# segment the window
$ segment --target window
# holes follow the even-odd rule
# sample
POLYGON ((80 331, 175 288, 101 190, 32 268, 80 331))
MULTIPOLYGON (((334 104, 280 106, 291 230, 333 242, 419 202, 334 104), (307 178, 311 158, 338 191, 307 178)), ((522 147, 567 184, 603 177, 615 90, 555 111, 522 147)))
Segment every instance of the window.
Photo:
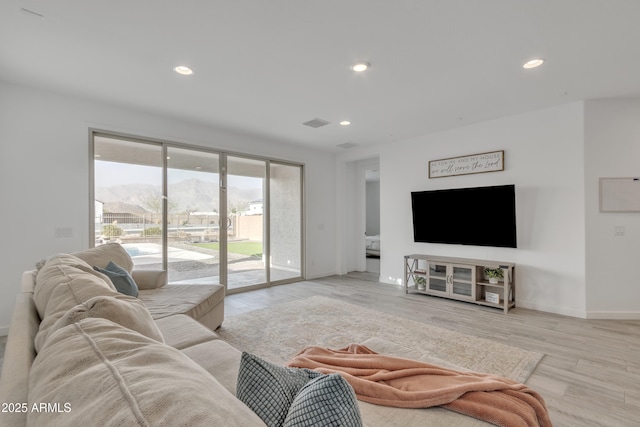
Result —
POLYGON ((162 229, 164 215, 162 165, 162 146, 158 144, 145 143, 111 138, 97 135, 94 139, 94 179, 94 239, 96 245, 113 241, 120 242, 131 256, 137 269, 167 269, 163 259, 163 242, 162 229))
POLYGON ((168 271, 169 283, 207 284, 224 283, 230 291, 299 280, 303 277, 303 165, 252 157, 233 155, 217 151, 131 137, 122 137, 94 131, 90 140, 93 155, 92 180, 93 240, 95 245, 117 240, 133 258, 135 269, 163 269, 168 271))

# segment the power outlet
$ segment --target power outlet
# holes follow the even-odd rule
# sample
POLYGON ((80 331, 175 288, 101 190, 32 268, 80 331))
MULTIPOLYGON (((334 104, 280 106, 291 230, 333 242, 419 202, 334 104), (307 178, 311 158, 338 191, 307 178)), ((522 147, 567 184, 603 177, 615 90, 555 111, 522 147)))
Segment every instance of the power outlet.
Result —
POLYGON ((614 229, 614 235, 617 236, 624 236, 625 234, 625 226, 615 226, 614 229))

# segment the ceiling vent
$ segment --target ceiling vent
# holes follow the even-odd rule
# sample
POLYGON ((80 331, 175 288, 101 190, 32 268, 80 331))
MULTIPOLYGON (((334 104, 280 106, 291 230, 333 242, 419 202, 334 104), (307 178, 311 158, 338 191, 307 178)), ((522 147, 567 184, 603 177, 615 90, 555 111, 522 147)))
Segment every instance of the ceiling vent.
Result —
POLYGON ((352 142, 345 142, 347 143, 339 144, 336 146, 344 149, 348 149, 353 148, 357 146, 357 144, 352 142))
POLYGON ((328 125, 330 122, 327 121, 322 119, 316 118, 315 118, 311 120, 303 123, 303 125, 308 126, 313 128, 317 128, 328 125))

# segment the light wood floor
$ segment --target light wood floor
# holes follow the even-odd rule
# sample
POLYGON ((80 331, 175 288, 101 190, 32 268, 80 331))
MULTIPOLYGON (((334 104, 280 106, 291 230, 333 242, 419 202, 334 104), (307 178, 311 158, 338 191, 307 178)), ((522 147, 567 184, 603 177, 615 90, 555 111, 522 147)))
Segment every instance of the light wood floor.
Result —
POLYGON ((422 295, 405 295, 400 287, 361 280, 367 276, 350 275, 330 277, 227 296, 225 300, 226 317, 316 295, 328 297, 468 334, 498 341, 546 354, 527 383, 544 396, 555 427, 574 426, 578 427, 601 426, 613 427, 640 426, 640 321, 585 320, 517 308, 504 315, 501 311, 481 306, 422 295))
MULTIPOLYGON (((545 356, 527 383, 545 397, 555 427, 579 427, 602 426, 613 427, 640 426, 640 321, 585 320, 517 308, 504 315, 500 311, 480 306, 421 295, 404 295, 400 287, 367 281, 368 275, 353 274, 348 276, 335 276, 227 296, 225 300, 226 317, 316 295, 324 296, 469 334, 502 342, 529 350, 543 352, 545 356)), ((0 337, 0 356, 4 351, 5 339, 0 337)))

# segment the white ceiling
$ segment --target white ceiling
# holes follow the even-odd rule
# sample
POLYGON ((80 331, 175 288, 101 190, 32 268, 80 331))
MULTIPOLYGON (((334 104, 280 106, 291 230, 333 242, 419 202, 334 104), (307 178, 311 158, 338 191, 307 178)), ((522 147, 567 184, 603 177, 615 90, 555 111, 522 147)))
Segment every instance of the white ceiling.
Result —
POLYGON ((187 120, 229 130, 335 151, 346 141, 362 146, 393 141, 578 100, 640 94, 640 0, 327 0, 319 1, 291 0, 109 0, 1 0, 0 5, 0 80, 36 87, 187 120), (520 67, 526 60, 540 56, 547 60, 541 68, 526 71, 520 67), (349 68, 356 60, 370 61, 371 69, 358 75, 349 68), (172 68, 180 64, 194 68, 194 76, 178 76, 172 68), (316 129, 301 124, 316 117, 332 123, 316 129), (338 126, 339 120, 351 120, 349 127, 338 126))

